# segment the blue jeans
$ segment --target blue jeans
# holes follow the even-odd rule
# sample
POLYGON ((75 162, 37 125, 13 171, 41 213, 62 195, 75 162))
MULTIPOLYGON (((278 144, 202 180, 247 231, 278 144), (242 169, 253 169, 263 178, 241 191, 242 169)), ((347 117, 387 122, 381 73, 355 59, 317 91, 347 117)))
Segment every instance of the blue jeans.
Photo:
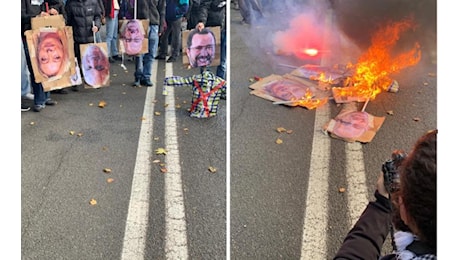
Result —
POLYGON ((159 25, 149 25, 148 36, 148 53, 143 54, 136 56, 135 61, 135 71, 134 75, 136 80, 151 80, 153 62, 158 48, 159 38, 158 33, 159 29, 159 25))
POLYGON ((220 63, 217 68, 216 71, 216 75, 221 78, 226 79, 226 30, 225 27, 222 31, 221 29, 221 50, 220 63))
POLYGON ((23 38, 23 42, 26 59, 30 74, 30 81, 32 88, 34 96, 34 104, 37 105, 45 105, 45 102, 50 99, 50 92, 45 92, 41 83, 36 83, 33 71, 33 68, 30 60, 30 56, 26 40, 24 39, 23 38))
POLYGON ((30 74, 29 70, 28 70, 26 57, 24 49, 24 44, 21 40, 21 47, 22 45, 21 54, 21 96, 24 96, 31 91, 30 74))
POLYGON ((108 16, 106 16, 106 37, 107 49, 109 57, 116 56, 119 54, 117 46, 118 30, 118 16, 119 10, 114 10, 114 17, 113 19, 108 16))

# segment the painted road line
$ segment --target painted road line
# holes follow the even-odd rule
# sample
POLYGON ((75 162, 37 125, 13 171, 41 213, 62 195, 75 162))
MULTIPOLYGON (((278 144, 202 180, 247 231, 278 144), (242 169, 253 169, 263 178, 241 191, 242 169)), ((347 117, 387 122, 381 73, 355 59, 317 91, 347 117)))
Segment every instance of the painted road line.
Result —
POLYGON ((348 210, 349 229, 351 229, 354 224, 358 219, 362 213, 366 206, 369 200, 368 196, 367 183, 362 148, 362 144, 358 142, 352 143, 347 143, 346 148, 346 172, 347 188, 348 210))
POLYGON ((327 211, 328 205, 328 186, 330 151, 330 137, 322 132, 323 125, 330 119, 329 103, 316 109, 312 149, 307 192, 306 199, 306 206, 304 220, 301 255, 301 259, 327 259, 326 231, 327 229, 328 215, 327 211))
MULTIPOLYGON (((174 260, 181 259, 188 259, 188 252, 184 200, 181 175, 180 159, 177 139, 176 113, 174 93, 174 88, 168 86, 168 93, 165 97, 165 103, 167 106, 165 109, 165 147, 167 154, 165 161, 168 171, 165 175, 165 217, 166 229, 165 249, 166 259, 174 260)), ((173 68, 172 63, 166 63, 165 77, 173 76, 173 68)))
MULTIPOLYGON (((149 202, 150 191, 149 190, 150 184, 151 168, 153 121, 154 115, 155 97, 156 87, 147 88, 143 117, 146 120, 141 120, 141 126, 138 144, 137 154, 132 183, 131 192, 127 217, 121 259, 124 260, 144 260, 145 243, 148 226, 149 202)), ((158 65, 156 59, 153 64, 152 73, 154 81, 156 78, 158 65)))

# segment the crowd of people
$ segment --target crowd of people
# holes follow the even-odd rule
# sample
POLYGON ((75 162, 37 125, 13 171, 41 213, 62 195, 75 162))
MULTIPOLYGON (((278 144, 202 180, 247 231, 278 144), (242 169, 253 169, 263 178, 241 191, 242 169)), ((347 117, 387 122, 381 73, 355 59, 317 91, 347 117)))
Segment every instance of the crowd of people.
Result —
MULTIPOLYGON (((77 93, 83 84, 65 86, 47 91, 44 86, 45 80, 55 80, 56 75, 61 76, 72 61, 66 51, 62 52, 66 45, 62 43, 63 38, 55 37, 57 33, 40 33, 44 39, 39 43, 43 52, 31 51, 25 32, 32 30, 32 18, 60 15, 64 18, 65 26, 72 27, 73 49, 80 74, 84 77, 86 82, 90 81, 99 87, 107 81, 108 63, 113 63, 122 60, 123 54, 133 58, 135 65, 133 85, 137 87, 143 86, 148 87, 154 86, 151 80, 154 59, 165 60, 169 62, 177 61, 182 50, 181 41, 182 24, 186 22, 189 29, 199 26, 221 26, 221 47, 220 64, 216 70, 216 74, 224 80, 226 76, 226 30, 225 26, 226 0, 160 0, 156 1, 140 0, 21 0, 21 34, 23 50, 22 69, 22 85, 21 94, 22 100, 33 100, 32 111, 39 112, 46 107, 56 105, 56 101, 51 98, 51 94, 68 94, 67 87, 77 93), (121 33, 121 22, 133 20, 148 20, 148 28, 139 27, 137 30, 143 39, 134 38, 133 30, 126 30, 128 33, 121 33), (99 42, 106 42, 107 46, 106 54, 97 48, 87 48, 92 54, 82 60, 81 46, 99 42), (124 49, 119 49, 119 40, 125 41, 124 49), (105 26, 105 37, 101 37, 101 30, 105 26), (141 48, 145 48, 144 40, 148 43, 145 51, 140 52, 141 48), (40 78, 36 79, 35 75, 40 71, 40 78), (57 48, 60 44, 64 48, 57 48), (99 75, 102 71, 104 75, 99 75)), ((21 111, 28 111, 32 108, 21 101, 21 111)))

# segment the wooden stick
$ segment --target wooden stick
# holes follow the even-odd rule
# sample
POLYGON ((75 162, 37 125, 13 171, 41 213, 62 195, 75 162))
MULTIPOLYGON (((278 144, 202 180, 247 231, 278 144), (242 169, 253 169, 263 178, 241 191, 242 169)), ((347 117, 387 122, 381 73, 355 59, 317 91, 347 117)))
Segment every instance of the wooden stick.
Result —
POLYGON ((365 108, 366 108, 368 103, 370 99, 368 98, 365 103, 362 109, 361 108, 361 112, 364 112, 365 108))

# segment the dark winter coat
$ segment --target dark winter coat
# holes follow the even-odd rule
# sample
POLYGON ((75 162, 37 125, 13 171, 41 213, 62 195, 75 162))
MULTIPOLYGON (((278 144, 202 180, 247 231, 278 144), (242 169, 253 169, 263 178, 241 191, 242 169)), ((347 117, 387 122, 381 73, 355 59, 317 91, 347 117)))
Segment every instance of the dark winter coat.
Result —
POLYGON ((205 27, 211 27, 218 26, 225 27, 226 0, 201 0, 200 5, 199 12, 197 13, 198 17, 198 21, 204 23, 205 27))
POLYGON ((94 36, 92 30, 93 22, 94 20, 95 25, 100 29, 102 25, 101 21, 101 17, 102 11, 99 6, 97 0, 68 0, 65 6, 65 8, 67 15, 67 25, 72 27, 73 32, 73 36, 74 42, 83 44, 90 43, 94 43, 94 36))
POLYGON ((149 19, 149 25, 159 25, 159 33, 162 33, 163 31, 165 20, 165 16, 166 0, 137 0, 137 16, 136 18, 141 20, 145 19, 149 19))
POLYGON ((182 18, 187 13, 189 6, 189 4, 179 4, 179 0, 167 0, 166 9, 166 21, 170 22, 175 21, 182 18))
POLYGON ((46 0, 40 5, 32 5, 30 0, 21 0, 21 36, 24 37, 24 32, 31 29, 31 18, 35 17, 41 13, 42 11, 46 12, 46 3, 48 3, 48 8, 50 9, 54 8, 61 14, 63 15, 66 20, 66 15, 63 0, 46 0))

